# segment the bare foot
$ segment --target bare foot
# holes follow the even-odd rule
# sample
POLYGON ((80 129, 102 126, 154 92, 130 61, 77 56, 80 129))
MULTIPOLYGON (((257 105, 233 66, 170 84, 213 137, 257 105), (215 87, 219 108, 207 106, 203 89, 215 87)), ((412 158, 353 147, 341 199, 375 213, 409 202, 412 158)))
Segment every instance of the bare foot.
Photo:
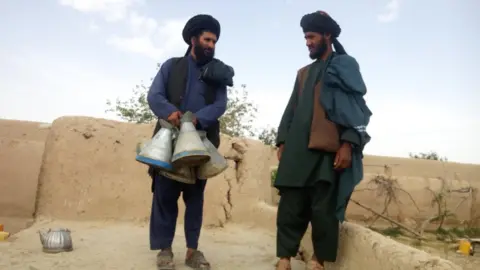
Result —
POLYGON ((315 259, 312 258, 312 260, 310 260, 309 264, 310 264, 308 269, 311 270, 325 270, 324 265, 319 262, 315 259))
POLYGON ((277 270, 292 270, 291 266, 290 259, 286 258, 282 258, 277 262, 276 269, 277 270))

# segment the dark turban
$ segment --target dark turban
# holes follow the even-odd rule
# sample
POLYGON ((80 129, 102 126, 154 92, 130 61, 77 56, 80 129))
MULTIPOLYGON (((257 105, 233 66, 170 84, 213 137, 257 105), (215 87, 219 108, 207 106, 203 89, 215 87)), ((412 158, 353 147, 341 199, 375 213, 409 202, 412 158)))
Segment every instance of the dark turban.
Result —
POLYGON ((338 40, 338 38, 341 32, 341 29, 337 22, 332 18, 325 12, 321 11, 318 11, 313 13, 307 14, 303 16, 300 22, 300 26, 302 27, 304 33, 307 32, 314 32, 322 34, 331 34, 332 42, 336 52, 340 54, 346 54, 345 50, 338 40))
POLYGON ((189 19, 184 28, 182 33, 184 41, 189 45, 191 45, 191 38, 199 34, 203 31, 208 31, 214 33, 219 40, 221 30, 219 22, 216 19, 209 15, 203 14, 199 14, 189 19))

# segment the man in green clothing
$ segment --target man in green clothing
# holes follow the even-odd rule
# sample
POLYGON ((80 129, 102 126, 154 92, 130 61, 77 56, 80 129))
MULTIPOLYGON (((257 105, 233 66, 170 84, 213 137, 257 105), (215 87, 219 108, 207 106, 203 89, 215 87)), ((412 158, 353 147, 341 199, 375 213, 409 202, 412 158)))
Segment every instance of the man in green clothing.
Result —
POLYGON ((346 55, 345 50, 337 39, 341 31, 339 26, 327 13, 319 11, 303 16, 300 23, 303 30, 310 57, 314 62, 299 70, 293 91, 280 123, 278 130, 277 143, 279 164, 275 186, 280 192, 281 196, 278 209, 277 222, 277 257, 280 257, 276 270, 291 269, 290 258, 296 256, 302 239, 310 222, 312 226, 312 239, 314 250, 312 261, 315 270, 325 269, 323 265, 326 260, 332 262, 336 261, 340 221, 336 213, 339 190, 339 175, 346 169, 351 167, 353 149, 362 143, 357 130, 341 126, 328 120, 320 103, 321 92, 324 75, 332 60, 339 55, 346 55), (316 140, 323 148, 314 147, 312 140, 316 140))

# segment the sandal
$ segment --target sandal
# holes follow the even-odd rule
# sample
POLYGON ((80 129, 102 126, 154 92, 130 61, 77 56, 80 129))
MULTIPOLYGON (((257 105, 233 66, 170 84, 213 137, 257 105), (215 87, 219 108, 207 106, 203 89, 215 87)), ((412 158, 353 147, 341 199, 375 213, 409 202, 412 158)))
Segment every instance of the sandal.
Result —
POLYGON ((276 265, 276 270, 292 270, 291 265, 291 263, 289 261, 279 260, 276 265))
POLYGON ((201 251, 196 250, 184 261, 187 266, 196 270, 209 270, 211 269, 210 264, 206 259, 204 255, 201 251))
POLYGON ((157 262, 156 262, 158 270, 175 270, 175 265, 173 260, 174 256, 173 252, 169 249, 167 249, 160 251, 157 255, 157 262))

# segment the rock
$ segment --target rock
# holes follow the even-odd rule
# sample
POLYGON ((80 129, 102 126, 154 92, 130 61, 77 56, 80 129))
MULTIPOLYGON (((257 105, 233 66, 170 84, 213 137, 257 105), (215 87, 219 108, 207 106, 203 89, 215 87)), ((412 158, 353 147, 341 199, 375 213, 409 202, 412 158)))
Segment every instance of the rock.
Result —
POLYGON ((416 228, 417 226, 417 222, 414 220, 410 218, 405 218, 403 222, 403 224, 410 228, 416 228))
POLYGON ((236 149, 231 148, 224 154, 224 158, 229 160, 238 161, 236 162, 243 160, 244 156, 240 153, 235 150, 236 149))
POLYGON ((246 142, 243 139, 235 138, 232 143, 232 148, 241 154, 244 154, 247 150, 247 146, 246 142))

